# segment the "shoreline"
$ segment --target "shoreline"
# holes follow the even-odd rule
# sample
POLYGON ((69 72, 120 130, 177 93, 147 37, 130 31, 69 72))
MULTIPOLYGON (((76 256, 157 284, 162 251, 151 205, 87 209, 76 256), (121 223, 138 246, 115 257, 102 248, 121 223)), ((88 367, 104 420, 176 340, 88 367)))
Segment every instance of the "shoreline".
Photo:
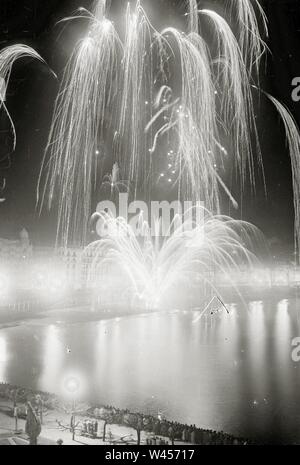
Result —
MULTIPOLYGON (((80 443, 88 445, 128 444, 137 445, 139 435, 141 445, 166 445, 171 444, 182 445, 186 444, 197 445, 253 445, 253 442, 242 438, 238 438, 224 432, 213 431, 190 425, 186 425, 178 422, 143 414, 142 412, 134 412, 110 406, 94 405, 83 402, 78 403, 76 413, 79 423, 76 433, 77 441, 70 441, 70 417, 72 413, 67 402, 55 394, 32 390, 0 382, 0 430, 6 429, 11 431, 15 421, 13 414, 13 399, 17 392, 17 403, 19 411, 24 411, 25 404, 28 400, 35 406, 37 415, 42 419, 42 427, 41 438, 52 441, 54 445, 57 440, 63 438, 64 444, 73 445, 78 444, 78 437, 82 438, 86 435, 80 436, 85 431, 84 422, 98 422, 97 433, 95 437, 86 436, 90 441, 80 443), (105 431, 108 438, 103 441, 105 431)), ((25 421, 24 416, 17 422, 24 427, 25 421)))
MULTIPOLYGON (((39 321, 45 324, 53 324, 53 322, 76 324, 95 321, 108 320, 116 318, 135 316, 160 312, 166 312, 175 310, 192 312, 202 310, 202 307, 196 306, 191 306, 187 308, 174 309, 170 308, 152 310, 139 307, 134 308, 126 305, 102 306, 94 306, 88 297, 88 293, 77 295, 78 299, 66 300, 45 305, 45 302, 37 303, 34 300, 34 305, 30 306, 30 302, 20 303, 15 306, 0 307, 0 330, 6 328, 18 326, 29 321, 35 323, 39 321)), ((227 303, 241 304, 243 307, 248 301, 268 298, 300 298, 300 288, 296 287, 287 288, 283 287, 268 288, 262 287, 254 288, 249 285, 239 289, 240 297, 233 288, 224 288, 220 294, 223 299, 228 299, 227 303)))

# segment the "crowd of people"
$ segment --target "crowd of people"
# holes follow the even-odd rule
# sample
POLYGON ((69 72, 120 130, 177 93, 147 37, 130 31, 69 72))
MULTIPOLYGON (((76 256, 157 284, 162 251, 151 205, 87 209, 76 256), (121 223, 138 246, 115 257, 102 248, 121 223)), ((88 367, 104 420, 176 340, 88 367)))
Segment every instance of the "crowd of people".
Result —
POLYGON ((170 421, 164 418, 157 416, 134 413, 109 406, 89 410, 90 415, 107 420, 110 424, 128 425, 137 430, 148 432, 153 434, 153 438, 149 439, 153 445, 162 444, 163 438, 168 438, 169 443, 181 442, 202 445, 245 445, 251 442, 241 438, 236 438, 223 432, 219 432, 196 427, 196 425, 188 425, 177 422, 170 421))
MULTIPOLYGON (((143 431, 147 433, 147 444, 157 445, 168 444, 174 444, 178 442, 202 445, 245 445, 250 443, 249 441, 241 438, 236 438, 223 432, 219 432, 196 427, 196 425, 188 425, 177 422, 167 420, 160 415, 146 415, 139 413, 133 413, 128 410, 120 409, 110 406, 86 406, 76 414, 87 417, 91 420, 84 420, 83 423, 86 427, 86 432, 89 433, 89 422, 96 420, 102 420, 105 425, 120 425, 130 427, 136 430, 137 434, 137 441, 140 442, 141 432, 143 431)), ((53 394, 34 391, 30 389, 21 388, 0 382, 0 398, 10 399, 14 403, 22 404, 29 401, 40 409, 48 410, 61 409, 65 409, 65 405, 62 399, 53 394)))

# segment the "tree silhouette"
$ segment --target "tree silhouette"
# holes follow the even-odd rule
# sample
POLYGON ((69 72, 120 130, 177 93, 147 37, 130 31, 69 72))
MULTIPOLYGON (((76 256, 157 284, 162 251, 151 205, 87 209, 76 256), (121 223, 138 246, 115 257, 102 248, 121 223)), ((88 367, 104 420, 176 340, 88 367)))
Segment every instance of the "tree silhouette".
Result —
POLYGON ((103 430, 103 435, 102 439, 104 443, 106 439, 106 429, 108 424, 112 424, 114 421, 113 412, 110 410, 105 408, 101 408, 96 410, 96 416, 103 421, 104 421, 103 430))
POLYGON ((37 445, 37 439, 41 432, 41 424, 39 419, 35 412, 31 402, 27 402, 27 416, 25 429, 26 433, 29 437, 30 443, 30 445, 37 445))
POLYGON ((137 445, 140 445, 141 441, 141 433, 143 429, 144 425, 143 417, 141 416, 142 415, 129 413, 124 416, 124 422, 129 426, 134 429, 137 433, 137 445))

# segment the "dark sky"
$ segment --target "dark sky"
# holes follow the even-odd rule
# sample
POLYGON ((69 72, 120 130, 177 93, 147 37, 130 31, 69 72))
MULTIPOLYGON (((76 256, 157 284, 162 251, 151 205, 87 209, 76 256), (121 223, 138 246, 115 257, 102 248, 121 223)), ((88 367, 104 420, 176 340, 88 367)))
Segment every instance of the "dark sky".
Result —
MULTIPOLYGON (((58 89, 58 82, 44 65, 33 61, 21 60, 14 68, 8 92, 7 104, 15 123, 17 131, 17 151, 12 155, 9 170, 5 159, 0 166, 0 176, 7 178, 7 187, 5 192, 6 202, 0 205, 0 237, 17 237, 20 228, 27 227, 34 243, 47 243, 54 239, 55 223, 55 215, 46 213, 43 218, 39 218, 35 210, 36 184, 51 119, 54 100, 58 89)), ((290 164, 285 145, 285 139, 281 124, 273 108, 262 98, 257 114, 259 132, 262 148, 266 175, 268 196, 266 199, 260 183, 255 197, 246 192, 238 215, 260 227, 272 243, 285 254, 291 251, 293 246, 293 205, 290 164)), ((40 53, 59 76, 75 44, 85 30, 84 24, 75 22, 62 32, 62 26, 55 26, 56 22, 80 6, 90 7, 92 2, 88 0, 0 0, 0 47, 15 43, 22 42, 32 46, 40 53)), ((291 109, 300 127, 300 103, 293 102, 291 97, 292 89, 291 83, 293 78, 300 75, 300 0, 263 0, 263 5, 268 16, 270 35, 268 42, 271 52, 262 69, 261 78, 261 86, 285 103, 291 109)), ((182 0, 144 0, 144 5, 158 28, 169 24, 176 25, 182 24, 184 11, 182 0)), ((11 145, 11 137, 8 132, 5 114, 0 116, 0 155, 5 158, 9 153, 11 145)), ((116 15, 120 8, 124 4, 124 0, 112 0, 112 15, 116 15)), ((204 6, 215 6, 219 3, 224 4, 223 0, 206 0, 198 3, 204 6)))

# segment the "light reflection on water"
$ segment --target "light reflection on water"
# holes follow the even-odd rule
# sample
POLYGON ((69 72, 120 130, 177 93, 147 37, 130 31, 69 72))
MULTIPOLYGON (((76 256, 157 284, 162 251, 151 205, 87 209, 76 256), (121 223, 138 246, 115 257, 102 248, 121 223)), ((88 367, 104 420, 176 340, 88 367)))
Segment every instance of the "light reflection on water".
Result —
POLYGON ((142 315, 105 321, 76 324, 45 325, 28 322, 24 325, 0 330, 0 380, 43 390, 60 393, 66 376, 76 375, 86 382, 82 393, 98 402, 155 414, 162 411, 171 419, 241 435, 293 442, 300 438, 300 416, 296 413, 300 404, 300 365, 291 360, 291 340, 300 334, 296 300, 291 300, 249 302, 248 308, 241 308, 235 304, 228 304, 230 315, 223 311, 213 315, 196 312, 173 312, 142 315))
POLYGON ((6 338, 1 336, 0 337, 0 380, 3 379, 4 379, 6 366, 7 360, 7 351, 6 338))

